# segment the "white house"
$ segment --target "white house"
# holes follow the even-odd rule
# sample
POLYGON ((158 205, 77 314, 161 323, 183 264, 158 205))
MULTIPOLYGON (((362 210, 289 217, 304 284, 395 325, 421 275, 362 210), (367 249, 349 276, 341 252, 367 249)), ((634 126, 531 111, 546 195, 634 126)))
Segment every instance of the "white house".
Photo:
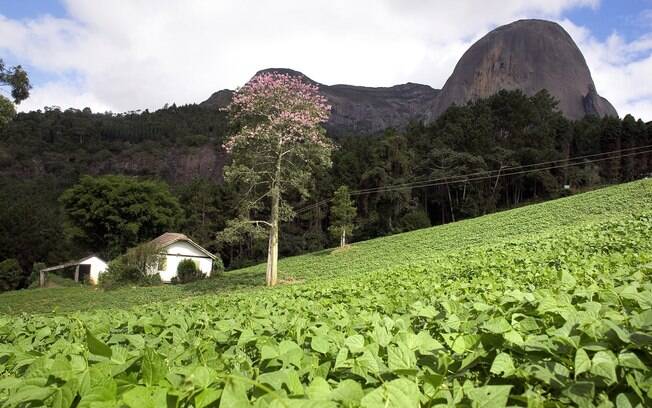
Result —
POLYGON ((97 256, 95 255, 90 255, 79 260, 69 262, 55 266, 43 269, 40 272, 40 286, 44 288, 47 278, 47 273, 53 271, 75 266, 74 275, 71 277, 77 282, 81 281, 83 282, 88 280, 93 284, 97 284, 100 274, 105 272, 107 268, 107 263, 97 256))
POLYGON ((155 245, 158 249, 162 259, 159 263, 158 268, 154 273, 159 273, 160 277, 163 282, 170 282, 173 278, 177 276, 177 269, 179 262, 185 259, 190 259, 197 265, 198 269, 207 276, 210 276, 215 258, 215 256, 183 234, 168 232, 154 239, 150 243, 155 245))

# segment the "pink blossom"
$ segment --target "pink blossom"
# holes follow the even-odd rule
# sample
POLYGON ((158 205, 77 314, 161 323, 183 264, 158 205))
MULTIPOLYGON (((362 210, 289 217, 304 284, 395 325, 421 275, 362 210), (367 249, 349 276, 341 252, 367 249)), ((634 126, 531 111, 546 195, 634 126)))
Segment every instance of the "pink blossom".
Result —
POLYGON ((324 136, 320 124, 328 120, 331 108, 326 98, 319 94, 318 86, 304 82, 301 78, 279 73, 265 73, 256 76, 245 85, 236 91, 231 104, 227 109, 233 119, 243 124, 239 132, 233 135, 225 142, 224 147, 227 152, 231 152, 237 145, 256 139, 268 138, 274 140, 281 150, 287 145, 302 144, 312 144, 322 147, 327 147, 331 145, 330 141, 324 136))

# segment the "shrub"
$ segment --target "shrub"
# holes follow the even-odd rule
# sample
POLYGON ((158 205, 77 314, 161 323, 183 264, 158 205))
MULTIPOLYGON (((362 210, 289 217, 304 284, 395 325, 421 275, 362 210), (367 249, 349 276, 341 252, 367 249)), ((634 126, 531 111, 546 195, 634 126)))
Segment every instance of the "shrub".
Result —
POLYGON ((8 291, 15 290, 19 288, 23 278, 22 274, 22 270, 17 260, 15 259, 6 259, 0 263, 0 292, 4 291, 8 291))
POLYGON ((109 289, 125 285, 133 284, 147 286, 160 282, 160 277, 156 278, 152 275, 159 275, 156 272, 159 261, 161 257, 158 252, 158 248, 152 244, 143 244, 129 250, 124 254, 109 262, 106 272, 100 275, 99 283, 102 288, 109 289))
POLYGON ((152 274, 148 274, 138 283, 142 286, 157 286, 162 284, 162 281, 159 273, 156 273, 152 274))
POLYGON ((199 269, 195 263, 192 259, 184 259, 180 261, 177 267, 177 274, 176 279, 173 279, 173 283, 189 283, 201 279, 205 276, 199 269))
POLYGON ((215 277, 224 272, 224 265, 222 260, 220 256, 215 256, 217 257, 213 260, 211 272, 211 277, 215 277))
POLYGON ((400 231, 403 232, 410 231, 418 229, 430 227, 431 225, 430 220, 426 212, 421 209, 414 209, 404 215, 400 220, 400 231))

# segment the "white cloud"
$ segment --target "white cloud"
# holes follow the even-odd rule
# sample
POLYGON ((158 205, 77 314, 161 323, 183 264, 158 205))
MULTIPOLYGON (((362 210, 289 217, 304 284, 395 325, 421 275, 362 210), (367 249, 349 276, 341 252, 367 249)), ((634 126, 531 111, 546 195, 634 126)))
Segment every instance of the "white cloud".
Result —
POLYGON ((604 41, 600 41, 593 36, 587 28, 578 26, 567 20, 560 23, 572 36, 583 53, 591 70, 598 93, 609 100, 616 108, 621 116, 629 114, 647 121, 652 120, 652 73, 652 33, 643 36, 629 42, 625 41, 622 36, 615 32, 604 41))
MULTIPOLYGON (((577 7, 599 7, 599 0, 468 0, 464 1, 422 0, 280 0, 274 1, 232 0, 208 1, 124 0, 103 1, 67 0, 65 4, 69 17, 57 18, 47 16, 18 21, 0 17, 0 52, 9 52, 19 60, 48 73, 53 81, 36 86, 31 97, 21 105, 21 109, 33 109, 48 105, 83 107, 88 105, 95 110, 121 111, 161 107, 165 102, 190 103, 202 101, 215 90, 240 86, 259 69, 270 67, 288 67, 301 71, 316 80, 327 84, 342 83, 373 86, 385 86, 412 81, 441 88, 466 48, 493 27, 527 16, 560 20, 566 10, 577 7)), ((644 85, 645 74, 650 73, 650 62, 640 56, 649 54, 652 36, 628 43, 616 36, 605 42, 596 41, 586 29, 565 21, 565 25, 585 52, 599 92, 611 100, 620 112, 630 111, 652 120, 651 96, 644 85)))

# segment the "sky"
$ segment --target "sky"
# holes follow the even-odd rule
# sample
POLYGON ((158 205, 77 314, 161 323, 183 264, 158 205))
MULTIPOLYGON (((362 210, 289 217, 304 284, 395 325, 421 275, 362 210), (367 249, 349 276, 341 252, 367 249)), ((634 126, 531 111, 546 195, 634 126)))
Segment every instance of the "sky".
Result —
POLYGON ((652 120, 652 0, 309 0, 102 0, 0 0, 0 57, 9 65, 21 64, 28 72, 33 85, 31 96, 18 107, 22 111, 38 109, 48 106, 118 112, 160 108, 167 103, 187 104, 202 102, 218 89, 241 87, 257 70, 272 67, 292 68, 321 83, 384 86, 416 81, 440 89, 464 52, 477 40, 493 28, 521 18, 542 18, 558 22, 569 32, 584 54, 599 93, 611 101, 622 117, 627 113, 647 121, 652 120))

